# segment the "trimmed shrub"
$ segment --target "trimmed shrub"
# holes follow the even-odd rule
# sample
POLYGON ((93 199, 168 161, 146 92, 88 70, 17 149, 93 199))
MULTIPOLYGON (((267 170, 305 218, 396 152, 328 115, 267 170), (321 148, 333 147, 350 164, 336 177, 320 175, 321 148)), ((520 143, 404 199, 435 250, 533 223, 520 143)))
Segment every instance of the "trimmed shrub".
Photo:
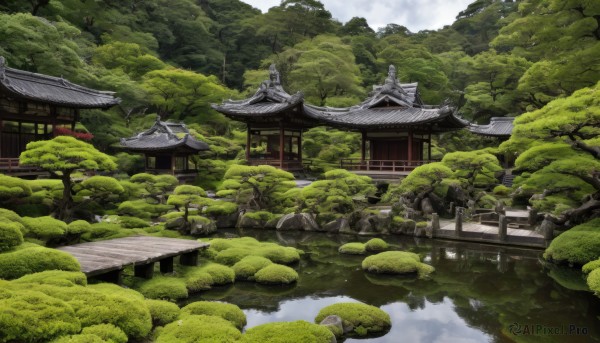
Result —
POLYGON ((242 343, 261 343, 265 342, 274 343, 304 342, 319 343, 328 343, 335 341, 335 337, 330 330, 323 326, 300 320, 292 322, 276 322, 260 325, 252 328, 246 331, 241 340, 242 343))
POLYGON ((510 188, 503 185, 499 185, 493 188, 493 194, 501 196, 505 196, 509 194, 511 191, 511 189, 510 188))
POLYGON ((118 218, 120 225, 124 228, 142 228, 150 226, 149 222, 143 219, 135 217, 126 216, 122 216, 118 218))
POLYGON ((167 325, 160 331, 154 343, 205 343, 228 342, 237 342, 242 336, 240 332, 228 321, 219 317, 203 315, 190 315, 167 325))
POLYGON ((82 233, 81 239, 85 241, 90 241, 102 239, 122 237, 133 234, 131 232, 123 230, 119 224, 109 223, 95 223, 90 225, 89 229, 83 234, 82 233))
POLYGON ((229 267, 219 264, 213 263, 201 268, 201 271, 205 272, 211 276, 213 280, 213 284, 218 285, 222 285, 232 283, 235 281, 235 274, 233 270, 229 267))
POLYGON ((418 273, 420 277, 425 277, 435 270, 433 267, 420 262, 420 257, 415 253, 400 251, 387 251, 365 258, 362 263, 362 268, 368 272, 380 274, 403 274, 418 273))
POLYGON ((342 318, 344 328, 350 327, 354 329, 354 333, 360 336, 386 331, 391 327, 391 320, 389 314, 377 307, 361 303, 337 303, 321 309, 315 319, 315 323, 320 323, 325 317, 332 315, 336 315, 342 318))
POLYGON ((551 242, 544 254, 545 259, 555 262, 566 262, 577 265, 582 265, 600 258, 600 217, 574 227, 567 231, 562 233, 551 242))
POLYGON ((270 260, 274 263, 283 264, 287 265, 300 261, 300 254, 295 248, 291 247, 283 247, 273 243, 261 243, 262 248, 258 251, 256 255, 264 257, 270 260))
POLYGON ((233 265, 241 260, 246 257, 255 254, 256 252, 248 248, 240 247, 241 248, 234 247, 218 252, 214 258, 216 262, 227 265, 233 265))
POLYGON ((214 282, 213 277, 208 273, 196 268, 191 271, 185 273, 185 283, 188 290, 191 293, 210 289, 214 282))
POLYGON ((17 177, 13 177, 2 174, 0 174, 0 201, 10 200, 31 195, 32 191, 26 180, 17 177))
POLYGON ((0 286, 0 308, 3 314, 0 318, 0 342, 46 342, 60 336, 78 333, 81 329, 81 324, 72 307, 63 301, 39 292, 22 288, 16 291, 0 286))
POLYGON ((600 296, 600 269, 596 269, 589 273, 587 280, 587 283, 589 287, 596 295, 600 296))
POLYGON ((198 301, 189 304, 182 308, 180 317, 182 318, 188 315, 207 315, 220 317, 232 323, 237 328, 241 330, 246 324, 246 317, 243 311, 237 305, 222 302, 198 301))
POLYGON ((368 251, 376 252, 385 250, 389 248, 388 244, 382 239, 378 238, 374 238, 372 239, 371 239, 365 243, 365 249, 368 251))
POLYGON ((38 217, 34 218, 30 217, 24 217, 22 218, 24 226, 26 231, 25 236, 37 238, 47 241, 47 240, 59 238, 65 234, 67 228, 67 224, 59 220, 53 218, 49 216, 42 217, 38 217))
POLYGON ((64 336, 59 338, 59 339, 52 341, 52 343, 107 343, 107 341, 98 336, 94 334, 77 334, 79 335, 64 336))
POLYGON ((234 264, 232 268, 235 274, 237 280, 253 280, 256 273, 263 268, 273 263, 270 260, 264 257, 258 256, 246 256, 238 262, 234 264))
POLYGON ((360 255, 365 254, 366 250, 365 244, 357 242, 350 242, 352 243, 347 243, 339 247, 338 251, 341 253, 346 254, 360 255))
POLYGON ((8 252, 0 254, 0 278, 5 279, 16 279, 28 274, 50 270, 79 271, 80 266, 77 260, 71 255, 65 252, 53 249, 42 247, 31 247, 33 248, 20 249, 13 252, 8 252))
POLYGON ((127 343, 128 339, 127 335, 119 328, 111 324, 99 324, 90 326, 83 329, 81 333, 83 335, 89 334, 98 336, 105 341, 116 343, 127 343))
POLYGON ((19 245, 23 243, 23 237, 22 232, 23 226, 17 222, 0 221, 0 252, 8 251, 14 247, 19 245))
POLYGON ((75 285, 86 286, 87 284, 87 279, 84 273, 78 272, 67 271, 51 270, 30 274, 23 276, 13 281, 13 283, 25 283, 46 284, 59 286, 68 287, 75 285))
POLYGON ((248 212, 244 214, 244 217, 247 217, 254 220, 260 221, 267 222, 276 217, 273 213, 266 211, 257 211, 255 212, 248 212))
POLYGON ((299 277, 297 272, 293 269, 287 266, 282 265, 278 264, 271 264, 259 270, 254 276, 256 282, 266 284, 289 284, 297 281, 299 277))
POLYGON ((163 326, 172 322, 176 320, 180 313, 180 308, 174 303, 164 300, 146 299, 145 303, 149 310, 151 315, 154 326, 163 326))
POLYGON ((151 279, 143 281, 137 290, 147 298, 154 299, 163 299, 174 300, 183 299, 188 297, 188 292, 186 286, 185 281, 178 278, 161 276, 156 276, 151 279))
POLYGON ((204 212, 206 215, 214 217, 217 216, 229 215, 234 213, 238 210, 238 206, 234 203, 226 201, 213 201, 210 205, 205 208, 204 212))
POLYGON ((23 225, 23 221, 21 217, 15 212, 7 209, 1 208, 0 209, 0 222, 4 221, 5 222, 17 222, 23 225))
POLYGON ((68 224, 66 229, 66 233, 71 234, 82 234, 90 230, 91 228, 91 224, 84 220, 77 220, 68 224))
POLYGON ((589 262, 582 266, 582 271, 583 273, 588 274, 594 270, 600 268, 600 259, 596 260, 589 262))

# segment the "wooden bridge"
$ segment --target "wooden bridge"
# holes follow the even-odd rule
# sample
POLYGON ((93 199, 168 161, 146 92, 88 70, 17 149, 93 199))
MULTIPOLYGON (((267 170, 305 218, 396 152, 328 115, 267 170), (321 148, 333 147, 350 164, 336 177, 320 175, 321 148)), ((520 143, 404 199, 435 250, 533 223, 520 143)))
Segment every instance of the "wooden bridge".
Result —
POLYGON ((179 256, 181 265, 197 265, 198 261, 199 250, 209 247, 209 243, 200 242, 192 240, 143 236, 128 237, 66 246, 57 249, 70 253, 80 262, 82 272, 88 277, 93 277, 111 282, 121 283, 123 269, 127 266, 133 266, 135 276, 149 278, 153 276, 155 262, 160 262, 160 273, 173 273, 174 257, 179 256))

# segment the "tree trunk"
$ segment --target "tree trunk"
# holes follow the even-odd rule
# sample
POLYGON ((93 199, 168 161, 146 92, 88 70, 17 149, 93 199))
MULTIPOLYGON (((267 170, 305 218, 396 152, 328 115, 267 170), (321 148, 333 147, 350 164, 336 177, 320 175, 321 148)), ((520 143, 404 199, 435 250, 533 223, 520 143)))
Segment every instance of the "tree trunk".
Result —
POLYGON ((62 199, 58 214, 58 219, 64 221, 70 221, 72 213, 71 214, 73 200, 72 197, 72 185, 70 176, 71 172, 63 172, 61 179, 64 188, 63 191, 62 199))

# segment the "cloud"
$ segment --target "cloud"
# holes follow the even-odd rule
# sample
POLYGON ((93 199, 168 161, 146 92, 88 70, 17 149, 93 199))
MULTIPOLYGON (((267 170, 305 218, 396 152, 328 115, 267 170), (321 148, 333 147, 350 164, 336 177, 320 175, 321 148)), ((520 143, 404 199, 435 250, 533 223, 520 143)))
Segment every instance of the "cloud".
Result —
MULTIPOLYGON (((405 26, 414 33, 423 30, 435 30, 452 23, 459 12, 465 9, 472 0, 356 0, 321 0, 327 10, 331 12, 334 18, 344 23, 354 17, 365 17, 370 25, 375 30, 388 24, 392 23, 405 26)), ((266 12, 269 8, 280 5, 281 0, 241 0, 266 12)))

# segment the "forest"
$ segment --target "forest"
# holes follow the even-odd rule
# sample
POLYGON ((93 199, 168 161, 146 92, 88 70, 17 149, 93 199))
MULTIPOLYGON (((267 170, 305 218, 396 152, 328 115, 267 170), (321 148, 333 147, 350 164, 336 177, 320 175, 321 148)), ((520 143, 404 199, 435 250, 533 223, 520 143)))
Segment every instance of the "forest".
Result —
MULTIPOLYGON (((0 54, 11 68, 57 76, 91 88, 115 92, 122 102, 108 110, 84 110, 72 137, 60 136, 51 141, 30 143, 20 161, 49 171, 56 179, 22 180, 0 174, 0 302, 16 310, 32 296, 53 320, 36 332, 18 333, 35 314, 27 313, 14 322, 0 316, 0 325, 10 323, 8 330, 0 329, 0 342, 45 341, 70 335, 83 336, 67 342, 87 342, 91 335, 124 342, 162 336, 163 342, 174 342, 178 328, 152 330, 173 323, 181 310, 172 303, 156 299, 174 300, 239 279, 255 281, 259 270, 274 263, 292 284, 299 276, 287 266, 301 259, 302 252, 251 240, 224 243, 217 238, 209 253, 209 266, 182 269, 178 278, 161 276, 149 281, 128 280, 128 286, 142 293, 99 285, 87 286, 75 260, 43 247, 143 234, 165 237, 206 236, 223 227, 273 228, 284 215, 310 213, 314 218, 305 225, 354 232, 340 224, 345 219, 353 226, 365 222, 382 223, 381 214, 368 208, 367 199, 375 195, 392 208, 385 230, 401 232, 409 225, 413 231, 427 226, 427 216, 411 217, 411 213, 424 213, 427 201, 443 216, 450 203, 492 208, 501 202, 508 206, 530 207, 537 215, 538 226, 556 236, 544 254, 546 261, 584 271, 589 289, 600 295, 600 2, 591 0, 474 0, 451 24, 440 29, 415 32, 393 22, 374 31, 365 18, 355 17, 344 23, 337 21, 319 0, 285 0, 265 13, 238 0, 5 0, 0 3, 0 54), (339 169, 339 158, 360 158, 360 134, 326 127, 316 127, 303 133, 302 155, 313 160, 312 176, 317 180, 305 188, 296 188, 293 174, 267 166, 243 166, 246 125, 227 118, 210 107, 229 99, 248 99, 269 76, 268 66, 276 64, 283 88, 290 94, 302 92, 307 103, 318 106, 347 107, 361 103, 376 84, 383 82, 390 64, 396 66, 398 79, 404 83, 418 82, 424 104, 452 106, 460 117, 477 124, 488 124, 491 117, 515 117, 513 135, 503 142, 461 130, 433 137, 432 163, 416 168, 404 181, 381 190, 368 179, 339 169), (144 158, 122 151, 119 141, 151 127, 157 119, 184 122, 195 137, 211 147, 193 160, 200 173, 193 185, 180 185, 173 176, 144 174, 144 158), (514 161, 512 188, 498 185, 502 159, 514 161), (22 284, 35 285, 31 294, 21 293, 22 284), (106 222, 90 224, 94 215, 105 216, 106 222), (95 169, 100 173, 91 177, 80 169, 95 169), (69 295, 65 287, 78 288, 78 296, 69 295), (29 264, 18 262, 27 253, 31 258, 29 264), (101 307, 103 312, 94 317, 91 312, 101 307)), ((225 311, 226 320, 208 319, 221 335, 240 338, 245 319, 238 309, 198 309, 183 310, 195 316, 225 311)), ((198 317, 185 325, 202 327, 198 317)))

